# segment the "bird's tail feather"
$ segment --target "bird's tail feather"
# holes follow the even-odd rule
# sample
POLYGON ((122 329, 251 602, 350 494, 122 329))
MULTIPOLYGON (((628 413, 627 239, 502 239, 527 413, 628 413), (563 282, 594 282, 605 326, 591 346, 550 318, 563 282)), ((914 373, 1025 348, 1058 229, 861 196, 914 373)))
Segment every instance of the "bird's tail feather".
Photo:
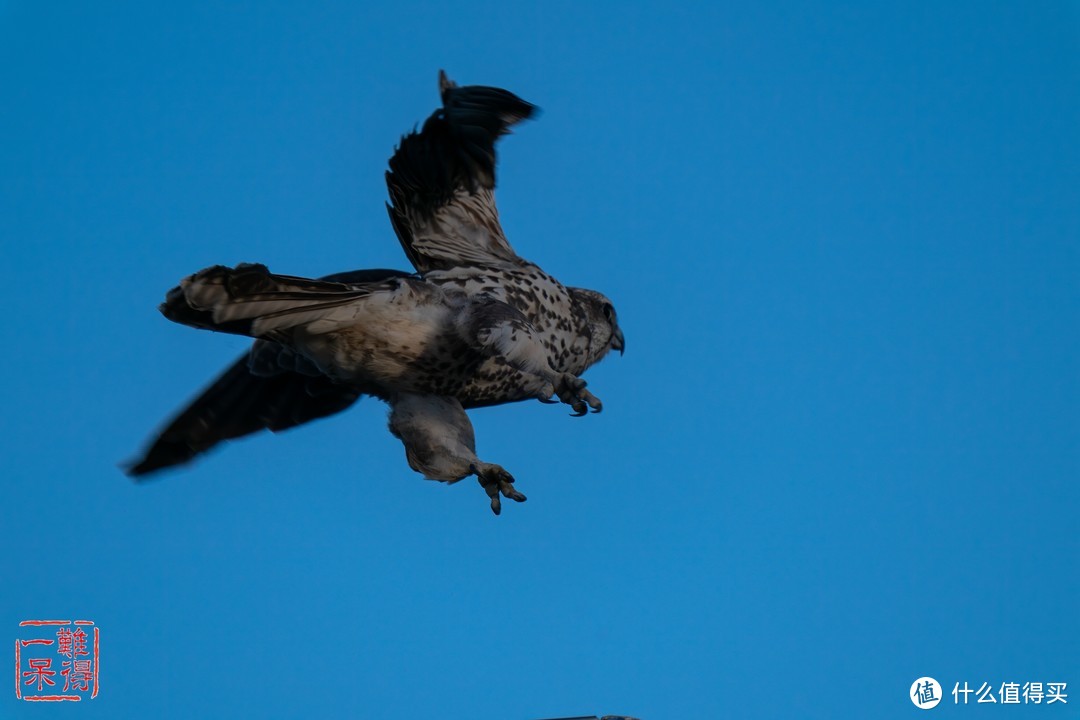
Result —
POLYGON ((242 264, 234 268, 216 266, 205 269, 185 279, 168 293, 159 310, 170 320, 194 327, 256 337, 323 320, 328 327, 339 321, 346 321, 355 314, 349 308, 379 289, 381 284, 355 285, 272 274, 262 264, 242 264))

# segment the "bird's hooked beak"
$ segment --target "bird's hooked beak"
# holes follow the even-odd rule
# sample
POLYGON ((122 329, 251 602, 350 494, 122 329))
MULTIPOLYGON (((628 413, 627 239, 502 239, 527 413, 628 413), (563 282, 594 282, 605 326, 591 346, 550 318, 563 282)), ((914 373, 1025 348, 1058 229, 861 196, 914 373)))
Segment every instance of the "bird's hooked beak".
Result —
POLYGON ((625 339, 623 333, 620 328, 615 328, 610 343, 610 347, 618 351, 622 356, 625 351, 625 339))

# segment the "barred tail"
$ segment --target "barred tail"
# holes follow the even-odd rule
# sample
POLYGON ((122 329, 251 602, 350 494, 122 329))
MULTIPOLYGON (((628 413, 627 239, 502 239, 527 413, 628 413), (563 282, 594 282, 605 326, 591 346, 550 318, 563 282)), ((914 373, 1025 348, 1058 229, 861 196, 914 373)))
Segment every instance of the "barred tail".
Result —
POLYGON ((170 320, 193 327, 255 337, 261 337, 278 330, 288 329, 322 320, 332 325, 336 316, 346 319, 351 315, 346 308, 384 287, 382 283, 356 285, 272 274, 262 264, 242 264, 234 268, 213 266, 188 277, 167 293, 166 299, 159 309, 170 320))

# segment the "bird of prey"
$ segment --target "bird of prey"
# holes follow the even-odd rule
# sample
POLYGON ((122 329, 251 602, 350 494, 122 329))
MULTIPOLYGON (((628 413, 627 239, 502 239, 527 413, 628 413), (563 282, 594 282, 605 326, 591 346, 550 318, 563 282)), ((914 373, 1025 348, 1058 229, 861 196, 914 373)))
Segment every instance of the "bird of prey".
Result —
POLYGON ((441 105, 420 128, 402 137, 386 171, 390 222, 415 272, 367 269, 312 279, 273 274, 262 264, 210 267, 185 278, 169 292, 159 310, 169 319, 187 326, 253 337, 254 345, 165 427, 127 472, 137 477, 189 461, 223 441, 265 429, 279 431, 344 410, 365 394, 389 403, 389 430, 404 443, 408 465, 430 479, 451 483, 475 474, 498 515, 501 509, 500 496, 524 502, 508 471, 476 456, 474 431, 464 409, 532 399, 567 403, 578 416, 603 407, 579 376, 613 349, 623 352, 625 343, 612 303, 598 291, 566 286, 514 252, 501 227, 495 203, 495 142, 517 123, 534 115, 536 107, 504 89, 481 86, 458 86, 439 71, 441 105))

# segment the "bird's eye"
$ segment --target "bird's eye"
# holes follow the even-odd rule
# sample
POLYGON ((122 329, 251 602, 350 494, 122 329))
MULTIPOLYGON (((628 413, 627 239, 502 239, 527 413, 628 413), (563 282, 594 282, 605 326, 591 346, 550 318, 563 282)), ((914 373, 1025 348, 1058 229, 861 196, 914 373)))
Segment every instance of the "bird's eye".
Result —
POLYGON ((614 310, 613 306, 609 303, 605 303, 603 306, 603 311, 605 318, 609 323, 613 321, 614 317, 614 310))

